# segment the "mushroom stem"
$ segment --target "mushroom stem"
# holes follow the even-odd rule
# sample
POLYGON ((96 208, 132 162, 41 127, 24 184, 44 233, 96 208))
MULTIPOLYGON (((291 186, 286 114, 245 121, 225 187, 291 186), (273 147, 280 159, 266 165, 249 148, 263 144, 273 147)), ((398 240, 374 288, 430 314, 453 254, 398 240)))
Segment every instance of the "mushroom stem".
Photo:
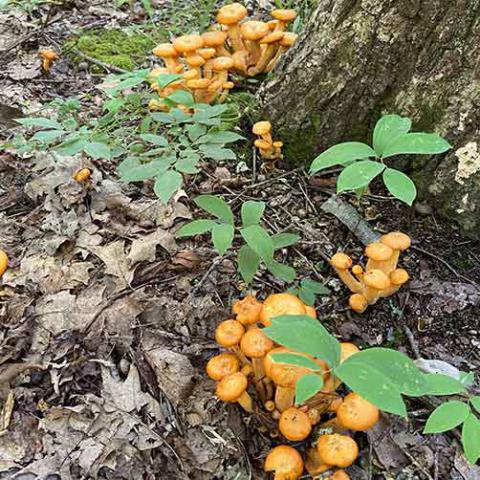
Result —
POLYGON ((245 46, 244 45, 241 37, 239 23, 235 24, 228 25, 228 35, 234 52, 239 52, 237 51, 245 50, 245 46))
POLYGON ((275 403, 279 411, 282 412, 294 405, 295 391, 293 388, 278 386, 277 384, 275 394, 275 403))
POLYGON ((332 265, 337 274, 345 285, 354 293, 358 293, 362 292, 363 288, 361 283, 356 280, 348 269, 343 269, 336 267, 332 265))
POLYGON ((254 76, 264 71, 266 67, 271 60, 275 55, 278 47, 277 43, 270 43, 272 44, 267 44, 260 58, 255 66, 248 69, 248 76, 254 76))
POLYGON ((236 402, 246 411, 252 413, 253 411, 253 403, 251 397, 245 390, 236 402))

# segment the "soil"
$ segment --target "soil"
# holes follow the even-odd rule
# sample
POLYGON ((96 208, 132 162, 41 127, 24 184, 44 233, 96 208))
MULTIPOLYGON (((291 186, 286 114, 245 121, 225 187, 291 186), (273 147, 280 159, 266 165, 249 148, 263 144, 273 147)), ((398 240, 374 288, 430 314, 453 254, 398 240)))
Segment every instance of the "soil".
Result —
MULTIPOLYGON (((339 249, 361 261, 363 246, 336 218, 322 212, 320 205, 335 192, 330 178, 309 182, 305 171, 279 169, 267 174, 236 173, 236 165, 226 163, 208 167, 205 173, 192 178, 187 192, 166 208, 159 205, 149 185, 126 186, 119 183, 113 165, 94 161, 93 188, 83 188, 70 179, 71 164, 53 164, 44 153, 25 157, 8 148, 0 156, 0 246, 9 254, 10 268, 0 287, 0 396, 3 413, 0 419, 0 479, 20 479, 265 479, 262 466, 267 450, 282 442, 265 412, 247 416, 238 406, 221 403, 214 397, 214 383, 203 373, 207 360, 219 351, 214 341, 214 327, 229 316, 232 301, 249 291, 236 275, 233 255, 218 258, 207 235, 176 243, 171 234, 188 218, 202 216, 190 200, 200 193, 222 195, 236 213, 245 199, 266 201, 266 225, 274 232, 297 232, 303 237, 297 246, 282 251, 278 259, 296 267, 299 278, 310 278, 324 283, 332 293, 317 299, 318 318, 337 337, 361 346, 391 346, 416 357, 442 360, 464 371, 477 371, 480 364, 478 309, 480 302, 480 243, 461 238, 452 226, 439 222, 426 205, 411 209, 388 198, 374 185, 362 199, 346 197, 378 232, 401 230, 413 236, 413 247, 401 257, 400 265, 411 273, 412 281, 395 296, 383 300, 360 316, 348 309, 348 292, 328 266, 327 259, 339 249), (133 242, 146 241, 142 255, 133 260, 133 242), (164 235, 152 241, 152 233, 164 235)), ((62 56, 48 76, 14 79, 11 73, 35 63, 37 47, 47 44, 61 45, 71 34, 105 22, 120 26, 146 20, 138 4, 133 11, 115 9, 112 5, 72 3, 60 8, 40 6, 30 15, 19 15, 12 25, 27 25, 6 54, 0 82, 1 103, 30 115, 39 106, 51 100, 92 92, 104 77, 62 56)), ((479 470, 465 465, 456 435, 420 436, 431 407, 420 401, 409 402, 409 421, 385 416, 372 433, 355 435, 361 447, 361 460, 348 470, 352 479, 479 479, 479 470)), ((255 280, 252 292, 262 299, 270 293, 285 290, 287 286, 262 270, 255 280)), ((19 132, 3 120, 2 134, 6 140, 19 132)), ((308 445, 302 441, 294 445, 303 451, 308 445)))

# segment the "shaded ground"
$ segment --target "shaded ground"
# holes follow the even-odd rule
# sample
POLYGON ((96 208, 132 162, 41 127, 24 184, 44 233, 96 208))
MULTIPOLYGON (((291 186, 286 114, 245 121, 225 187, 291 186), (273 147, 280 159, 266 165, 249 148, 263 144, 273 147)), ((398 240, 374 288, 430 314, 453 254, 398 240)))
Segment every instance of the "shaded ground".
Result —
MULTIPOLYGON (((176 242, 172 236, 184 220, 199 214, 185 195, 167 207, 160 206, 147 184, 143 188, 119 185, 112 165, 75 158, 54 159, 43 153, 24 159, 10 149, 0 155, 0 246, 8 252, 11 266, 0 287, 0 392, 5 432, 0 437, 0 478, 41 479, 260 479, 263 459, 269 448, 279 442, 266 415, 244 416, 237 407, 216 402, 213 383, 204 376, 205 361, 218 351, 212 335, 218 322, 228 317, 231 303, 246 291, 236 275, 232 257, 218 259, 207 238, 176 242), (94 168, 93 188, 87 191, 71 179, 72 172, 87 164, 94 168)), ((267 203, 266 220, 271 231, 299 232, 303 239, 297 247, 283 251, 280 257, 296 267, 301 277, 323 281, 333 292, 317 302, 319 317, 338 336, 361 345, 393 346, 414 355, 445 360, 463 370, 477 370, 480 363, 478 314, 480 273, 480 245, 458 237, 451 227, 437 223, 434 214, 422 215, 384 197, 367 196, 359 202, 349 198, 376 229, 382 232, 398 229, 411 233, 415 246, 400 261, 414 279, 408 288, 357 317, 346 308, 348 293, 328 268, 326 259, 339 248, 360 259, 362 247, 349 231, 319 207, 334 191, 327 180, 322 187, 308 184, 302 171, 277 171, 268 175, 236 174, 235 165, 219 164, 193 179, 187 193, 191 199, 199 192, 221 194, 237 212, 242 200, 261 199, 267 203)), ((138 10, 131 15, 102 4, 84 6, 52 11, 50 16, 63 15, 44 30, 38 28, 48 11, 10 21, 10 27, 21 24, 26 38, 7 51, 1 83, 1 103, 30 114, 46 101, 90 91, 93 104, 100 101, 93 87, 101 78, 66 59, 59 61, 50 77, 19 78, 10 72, 38 70, 37 46, 62 41, 78 29, 109 19, 105 25, 144 20, 138 10)), ((430 409, 429 404, 413 403, 408 423, 390 417, 368 435, 357 436, 362 449, 361 461, 349 471, 353 479, 384 478, 476 479, 479 469, 467 470, 454 436, 423 437, 419 434, 430 409)), ((254 292, 260 297, 286 288, 263 270, 256 280, 254 292)), ((11 125, 2 117, 2 134, 9 139, 11 125)))

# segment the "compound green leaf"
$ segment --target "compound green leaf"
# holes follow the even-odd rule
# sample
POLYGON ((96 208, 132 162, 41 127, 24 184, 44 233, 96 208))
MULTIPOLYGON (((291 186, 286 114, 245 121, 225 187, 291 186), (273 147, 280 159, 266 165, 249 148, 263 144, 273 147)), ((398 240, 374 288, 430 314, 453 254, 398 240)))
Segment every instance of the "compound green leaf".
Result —
POLYGON ((301 237, 297 234, 285 233, 278 233, 271 236, 272 240, 274 244, 274 249, 276 250, 287 247, 293 245, 299 241, 301 237))
POLYGON ((84 145, 83 151, 94 159, 101 159, 99 158, 107 159, 111 159, 111 150, 110 146, 104 143, 100 142, 91 142, 84 145))
POLYGON ((273 252, 274 254, 273 242, 267 231, 258 225, 252 225, 242 229, 240 232, 249 247, 266 263, 273 261, 273 252))
POLYGON ((430 374, 425 374, 424 377, 427 382, 427 390, 426 394, 439 396, 446 395, 450 395, 457 394, 465 392, 465 388, 462 383, 458 380, 454 378, 447 375, 441 374, 437 374, 434 373, 430 374))
POLYGON ((268 270, 277 278, 285 282, 293 282, 296 277, 296 273, 295 269, 287 265, 278 262, 274 260, 266 261, 265 262, 268 270))

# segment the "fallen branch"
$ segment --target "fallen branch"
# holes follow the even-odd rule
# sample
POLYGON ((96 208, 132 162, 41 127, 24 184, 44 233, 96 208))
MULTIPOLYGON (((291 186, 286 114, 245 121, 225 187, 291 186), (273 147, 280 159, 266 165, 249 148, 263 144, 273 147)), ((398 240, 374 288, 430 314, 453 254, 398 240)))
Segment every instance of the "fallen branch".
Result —
POLYGON ((93 64, 101 67, 107 71, 108 73, 112 72, 117 73, 127 73, 128 71, 112 65, 108 64, 89 56, 85 54, 79 50, 74 48, 73 50, 72 50, 74 54, 93 64))
POLYGON ((362 216, 349 204, 336 195, 333 195, 321 205, 321 209, 325 212, 334 215, 339 220, 365 245, 378 241, 380 234, 374 232, 362 216))

